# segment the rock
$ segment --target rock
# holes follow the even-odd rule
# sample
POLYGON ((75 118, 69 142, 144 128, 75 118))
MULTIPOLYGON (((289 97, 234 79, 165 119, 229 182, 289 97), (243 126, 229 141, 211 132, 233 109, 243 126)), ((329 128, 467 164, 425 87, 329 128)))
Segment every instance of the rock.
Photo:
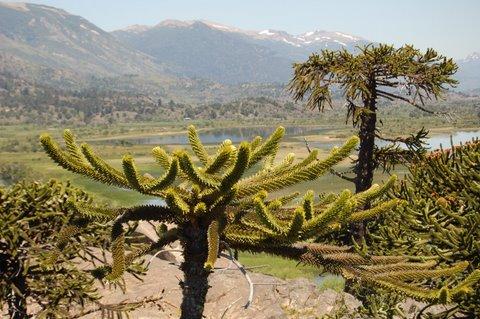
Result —
MULTIPOLYGON (((232 319, 317 318, 327 314, 334 314, 341 305, 345 305, 349 312, 353 312, 361 304, 353 296, 331 290, 319 291, 314 282, 306 279, 284 280, 270 276, 257 273, 248 273, 255 285, 253 302, 248 309, 244 308, 248 298, 249 286, 244 276, 236 269, 227 269, 225 270, 216 270, 209 278, 210 289, 207 296, 204 314, 209 319, 225 318, 232 319)), ((117 303, 125 300, 134 301, 150 296, 163 296, 157 304, 150 304, 131 312, 131 318, 178 318, 180 313, 181 293, 179 282, 183 275, 178 267, 164 260, 156 258, 152 262, 148 271, 142 282, 127 274, 125 278, 127 288, 125 294, 120 290, 110 290, 99 287, 103 296, 102 303, 117 303)), ((216 267, 227 267, 229 264, 228 260, 220 259, 216 267)), ((99 313, 95 313, 83 318, 97 318, 99 313)))
MULTIPOLYGON (((405 314, 408 318, 416 318, 419 313, 423 308, 427 306, 427 303, 416 301, 409 298, 399 304, 399 308, 403 310, 405 314)), ((436 305, 428 307, 424 312, 425 316, 429 314, 432 315, 440 313, 452 308, 453 305, 436 305)), ((394 317, 396 319, 400 319, 404 317, 394 317)), ((455 317, 458 318, 463 318, 461 317, 455 317)))
MULTIPOLYGON (((165 249, 170 251, 163 251, 157 254, 156 256, 161 259, 174 263, 178 264, 182 262, 183 258, 179 241, 177 241, 165 247, 167 248, 165 249)), ((155 229, 157 227, 161 224, 160 223, 154 222, 139 221, 139 223, 135 231, 145 236, 149 241, 154 242, 158 241, 159 237, 155 229)), ((172 225, 167 225, 168 229, 172 227, 172 225)))
POLYGON ((136 227, 135 231, 143 235, 153 242, 157 242, 159 238, 155 230, 155 224, 145 221, 139 221, 138 224, 137 229, 136 227))
POLYGON ((160 251, 156 256, 157 258, 168 261, 174 263, 178 263, 178 261, 175 255, 172 253, 168 251, 160 251))

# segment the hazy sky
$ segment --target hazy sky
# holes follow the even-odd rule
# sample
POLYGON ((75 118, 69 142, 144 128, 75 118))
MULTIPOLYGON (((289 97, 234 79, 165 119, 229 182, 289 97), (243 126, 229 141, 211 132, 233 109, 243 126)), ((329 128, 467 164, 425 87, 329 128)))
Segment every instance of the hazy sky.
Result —
POLYGON ((62 8, 74 14, 80 15, 102 28, 108 31, 134 24, 152 25, 166 19, 178 19, 182 20, 205 19, 250 30, 277 29, 296 34, 316 29, 325 30, 340 31, 360 36, 370 40, 398 45, 406 43, 413 44, 420 48, 434 47, 443 54, 458 58, 464 57, 475 51, 480 51, 480 0, 292 0, 113 0, 33 0, 34 3, 40 3, 62 8))

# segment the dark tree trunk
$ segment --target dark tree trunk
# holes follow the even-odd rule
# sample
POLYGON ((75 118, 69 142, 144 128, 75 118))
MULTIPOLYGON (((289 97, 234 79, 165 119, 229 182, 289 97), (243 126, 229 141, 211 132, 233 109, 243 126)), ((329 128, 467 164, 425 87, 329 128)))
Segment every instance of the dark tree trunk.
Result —
MULTIPOLYGON (((359 131, 360 145, 358 157, 358 161, 355 168, 356 177, 355 178, 355 192, 358 193, 367 190, 372 186, 373 176, 375 165, 373 156, 375 143, 376 119, 376 101, 375 82, 371 82, 372 90, 371 88, 372 96, 364 100, 364 107, 368 109, 369 113, 365 113, 360 116, 360 129, 359 131)), ((363 222, 352 224, 351 232, 355 240, 359 240, 363 238, 365 231, 363 222)), ((369 208, 367 204, 363 209, 369 208)))
POLYGON ((26 292, 26 282, 24 277, 21 276, 14 279, 13 283, 19 290, 23 294, 21 295, 12 289, 8 297, 8 305, 9 319, 23 319, 28 318, 27 312, 26 297, 25 298, 26 292))
POLYGON ((6 254, 0 254, 0 273, 1 277, 7 277, 6 281, 8 285, 15 285, 16 290, 9 287, 9 292, 7 296, 7 302, 9 319, 21 319, 28 318, 27 311, 26 296, 27 298, 27 284, 26 279, 23 274, 23 265, 18 259, 6 254))
MULTIPOLYGON (((355 167, 355 194, 366 190, 370 188, 372 184, 375 167, 373 157, 375 142, 376 118, 376 101, 375 82, 371 81, 371 88, 372 96, 364 100, 364 107, 368 109, 369 112, 361 115, 360 120, 360 127, 359 131, 360 145, 357 163, 355 167)), ((358 242, 362 240, 365 234, 365 226, 363 222, 359 222, 350 225, 350 235, 358 242)), ((347 280, 345 284, 345 291, 358 297, 359 297, 359 292, 364 288, 359 288, 353 280, 347 280)), ((347 238, 345 244, 352 244, 351 239, 347 238)), ((369 205, 368 204, 360 209, 368 209, 369 205)), ((366 302, 366 299, 360 297, 361 302, 366 302)))
POLYGON ((184 255, 184 261, 181 266, 184 276, 184 280, 182 284, 183 298, 181 306, 181 319, 198 319, 202 318, 206 296, 209 287, 208 282, 209 271, 204 270, 204 264, 207 258, 208 253, 207 228, 189 223, 182 228, 184 255))

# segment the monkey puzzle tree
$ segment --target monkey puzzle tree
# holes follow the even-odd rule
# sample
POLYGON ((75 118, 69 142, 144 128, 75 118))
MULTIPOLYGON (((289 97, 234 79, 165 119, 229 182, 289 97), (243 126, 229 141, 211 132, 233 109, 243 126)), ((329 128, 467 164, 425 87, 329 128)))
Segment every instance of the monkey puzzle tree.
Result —
MULTIPOLYGON (((393 210, 391 214, 380 220, 372 222, 372 233, 365 236, 372 251, 390 251, 397 254, 402 254, 406 253, 415 255, 436 257, 438 263, 448 265, 463 260, 469 261, 471 269, 480 268, 480 141, 476 140, 463 145, 444 150, 438 150, 430 154, 414 165, 409 168, 410 173, 404 181, 394 189, 393 195, 408 201, 409 205, 393 210)), ((473 318, 480 317, 480 294, 466 296, 457 301, 457 305, 449 311, 457 310, 473 318)))
MULTIPOLYGON (((358 54, 351 53, 346 50, 338 51, 323 50, 320 54, 312 54, 306 62, 294 64, 294 75, 289 88, 296 101, 306 99, 306 103, 309 108, 323 110, 326 105, 332 106, 332 89, 340 89, 348 105, 347 120, 351 119, 354 127, 358 127, 360 142, 358 157, 353 170, 354 177, 338 174, 343 178, 354 183, 356 192, 362 192, 372 186, 374 170, 380 165, 388 169, 391 165, 407 160, 423 149, 421 140, 428 133, 423 130, 406 138, 385 138, 380 135, 377 125, 377 104, 379 100, 402 101, 425 112, 434 113, 424 107, 425 100, 441 97, 447 86, 454 86, 457 82, 452 77, 458 68, 452 59, 445 58, 432 49, 428 49, 424 54, 408 44, 397 49, 389 45, 368 45, 360 49, 358 54), (396 143, 382 148, 375 146, 375 137, 396 143), (406 150, 399 147, 398 143, 403 143, 407 146, 406 150)), ((358 224, 353 233, 354 237, 361 238, 364 232, 362 224, 358 224)))
MULTIPOLYGON (((89 202, 90 198, 82 191, 58 182, 51 181, 47 184, 35 183, 18 183, 10 188, 0 189, 0 301, 5 301, 8 308, 9 318, 27 318, 27 298, 31 298, 42 308, 38 315, 48 316, 52 312, 62 312, 69 308, 69 304, 98 299, 92 284, 93 278, 85 272, 79 271, 72 267, 71 259, 79 255, 81 242, 73 243, 63 256, 67 261, 58 264, 52 269, 47 269, 46 265, 48 257, 45 251, 55 243, 54 238, 61 228, 68 224, 72 216, 71 211, 66 209, 68 197, 74 197, 80 202, 89 202)), ((90 242, 94 245, 99 245, 101 240, 96 239, 90 242)), ((98 233, 97 238, 102 238, 100 229, 94 229, 98 233)), ((89 229, 94 230, 93 226, 89 229)))
MULTIPOLYGON (((91 268, 106 262, 101 255, 92 251, 91 247, 104 247, 110 244, 109 227, 98 223, 85 223, 86 219, 78 216, 75 209, 69 202, 74 199, 77 203, 91 204, 92 199, 88 194, 67 184, 52 180, 46 183, 34 182, 19 182, 7 188, 0 188, 0 303, 2 311, 7 311, 9 319, 40 318, 68 318, 86 304, 94 304, 100 310, 104 310, 109 313, 122 313, 124 309, 135 308, 132 304, 108 305, 108 309, 101 304, 94 283, 95 278, 89 270, 77 267, 80 260, 91 268), (62 229, 72 229, 74 223, 81 226, 75 236, 69 239, 68 245, 63 245, 60 233, 62 229), (54 245, 59 241, 59 246, 54 245)), ((136 264, 133 270, 138 273, 140 265, 136 264)))
MULTIPOLYGON (((54 313, 65 314, 72 304, 77 304, 98 299, 93 286, 93 277, 86 272, 78 270, 73 266, 72 259, 82 256, 85 247, 83 240, 72 242, 60 257, 60 262, 51 267, 47 267, 48 257, 47 251, 55 244, 55 239, 58 232, 69 223, 74 214, 67 207, 68 197, 76 198, 79 203, 84 202, 89 203, 91 200, 87 194, 66 184, 51 180, 48 184, 21 182, 16 184, 9 188, 0 189, 0 301, 6 303, 9 313, 8 317, 13 319, 22 318, 28 318, 32 313, 27 313, 27 298, 31 298, 40 308, 38 316, 48 317, 54 313)), ((102 230, 97 226, 92 225, 87 229, 98 234, 94 237, 86 236, 92 245, 101 245, 103 240, 108 240, 108 236, 102 236, 102 230)), ((83 258, 89 260, 88 252, 83 258)), ((108 235, 104 227, 103 234, 108 235)))
MULTIPOLYGON (((77 203, 76 207, 80 215, 97 220, 112 220, 112 267, 102 268, 96 273, 113 282, 121 277, 125 269, 134 259, 179 239, 183 247, 184 260, 181 266, 184 276, 181 286, 183 294, 181 318, 196 319, 202 317, 208 287, 208 276, 213 269, 219 252, 227 247, 250 251, 262 251, 316 265, 345 276, 359 278, 402 294, 426 300, 448 302, 452 297, 470 291, 470 285, 479 279, 480 273, 475 272, 455 287, 443 287, 437 290, 426 290, 415 284, 415 280, 452 274, 464 270, 467 264, 462 262, 450 268, 429 270, 434 265, 427 263, 410 263, 406 256, 371 256, 363 251, 356 251, 350 248, 311 243, 325 235, 342 227, 346 224, 375 216, 402 203, 396 199, 385 201, 378 200, 393 184, 395 177, 382 187, 375 185, 364 192, 353 195, 347 190, 338 195, 327 196, 316 202, 313 192, 308 192, 299 207, 286 207, 287 203, 297 197, 297 193, 283 197, 269 197, 268 194, 308 180, 316 179, 337 163, 347 157, 357 144, 358 138, 353 136, 340 148, 334 148, 325 160, 317 160, 318 151, 314 150, 302 161, 294 164, 294 154, 289 154, 279 164, 274 161, 285 129, 279 128, 264 142, 259 136, 251 142, 243 142, 237 148, 228 140, 224 141, 213 155, 209 154, 200 140, 195 128, 190 126, 188 135, 192 150, 200 163, 194 162, 191 155, 182 149, 169 153, 157 146, 152 151, 154 158, 165 171, 163 176, 155 178, 148 174, 141 175, 131 155, 124 155, 122 163, 123 171, 105 163, 87 144, 77 145, 71 132, 66 130, 64 134, 66 149, 62 149, 47 135, 41 135, 41 142, 48 155, 63 168, 106 184, 134 190, 144 194, 162 198, 166 204, 159 206, 138 206, 129 208, 105 209, 77 203), (173 224, 173 228, 165 230, 159 241, 125 255, 124 223, 145 220, 173 224), (365 211, 361 209, 368 201, 373 206, 365 211)), ((81 228, 67 228, 61 235, 66 239, 81 228)))

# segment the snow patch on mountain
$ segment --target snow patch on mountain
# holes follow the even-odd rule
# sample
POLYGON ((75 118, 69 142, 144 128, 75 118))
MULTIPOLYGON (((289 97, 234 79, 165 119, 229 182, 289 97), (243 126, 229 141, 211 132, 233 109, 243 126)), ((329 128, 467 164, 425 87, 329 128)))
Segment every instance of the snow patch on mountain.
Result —
POLYGON ((211 24, 209 25, 215 28, 227 30, 228 30, 232 29, 228 27, 223 25, 213 24, 211 24))
POLYGON ((467 62, 470 61, 479 61, 480 59, 480 52, 475 52, 467 56, 467 57, 463 60, 467 62))
POLYGON ((100 35, 100 33, 95 30, 89 28, 83 24, 80 24, 80 26, 81 28, 91 32, 97 35, 100 35))
POLYGON ((270 32, 267 28, 267 30, 260 31, 259 34, 262 35, 273 35, 276 33, 270 32))
POLYGON ((339 32, 336 32, 334 33, 342 37, 347 38, 354 41, 359 39, 355 37, 350 35, 339 32))
POLYGON ((300 47, 300 45, 296 43, 290 41, 284 38, 282 39, 285 43, 298 47, 300 47))

